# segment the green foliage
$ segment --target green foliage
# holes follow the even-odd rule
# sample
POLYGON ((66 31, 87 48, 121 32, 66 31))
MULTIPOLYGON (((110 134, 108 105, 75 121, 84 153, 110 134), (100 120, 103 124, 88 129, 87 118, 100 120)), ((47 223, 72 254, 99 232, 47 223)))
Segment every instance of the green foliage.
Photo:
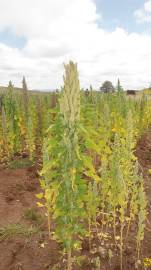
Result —
MULTIPOLYGON (((41 95, 37 94, 33 94, 27 93, 28 97, 24 98, 24 94, 19 92, 15 92, 14 87, 10 80, 7 90, 0 98, 0 157, 2 162, 7 162, 15 156, 19 154, 25 153, 29 155, 31 162, 40 155, 41 157, 41 152, 42 144, 46 129, 48 128, 52 121, 50 106, 52 94, 47 94, 41 95), (24 103, 28 106, 28 109, 24 107, 24 103)), ((24 91, 29 92, 27 89, 26 80, 24 83, 24 91)))
MULTIPOLYGON (((23 89, 22 94, 16 93, 11 81, 5 94, 0 97, 0 156, 1 162, 7 162, 11 168, 23 167, 36 161, 43 162, 40 181, 43 192, 37 195, 39 207, 45 207, 47 211, 49 235, 61 243, 68 257, 68 270, 72 269, 72 264, 75 264, 75 251, 80 252, 83 236, 89 237, 89 249, 91 250, 94 236, 100 241, 104 239, 108 230, 111 238, 114 232, 115 245, 119 240, 121 266, 122 270, 123 251, 132 224, 137 222, 138 228, 136 239, 137 250, 139 258, 141 245, 144 235, 144 230, 146 215, 146 201, 142 177, 139 171, 139 165, 134 153, 137 141, 141 135, 149 126, 151 117, 151 110, 150 101, 144 96, 140 99, 133 99, 126 96, 118 79, 117 92, 104 94, 96 91, 91 87, 85 92, 81 90, 78 76, 77 65, 72 62, 65 66, 64 85, 60 92, 50 93, 43 95, 29 93, 25 79, 23 81, 23 89), (22 161, 13 158, 21 155, 28 158, 22 161), (52 224, 55 224, 54 234, 52 232, 52 224)), ((28 209, 25 215, 27 219, 39 222, 34 209, 28 209)), ((100 260, 96 261, 96 267, 100 267, 100 260)))
POLYGON ((83 212, 83 205, 85 190, 85 183, 81 178, 82 166, 82 162, 80 157, 79 132, 80 108, 80 88, 77 70, 77 66, 70 61, 69 65, 65 65, 64 87, 63 87, 60 100, 60 111, 57 119, 54 125, 51 126, 48 132, 49 136, 47 142, 46 140, 44 146, 43 167, 42 174, 45 180, 41 182, 43 189, 44 187, 45 193, 46 204, 49 214, 50 210, 56 224, 55 232, 57 239, 64 244, 64 246, 68 254, 68 269, 71 269, 72 265, 72 251, 77 244, 78 243, 76 237, 83 233, 84 231, 82 224, 79 224, 78 220, 82 220, 85 216, 85 212, 83 212))
POLYGON ((89 237, 89 247, 91 250, 91 241, 93 238, 93 229, 95 226, 100 240, 99 235, 103 235, 104 227, 112 226, 114 232, 115 242, 120 238, 120 250, 121 268, 122 270, 123 250, 123 246, 126 240, 131 225, 138 217, 139 221, 137 240, 138 250, 143 236, 145 216, 145 203, 143 208, 140 207, 140 194, 140 178, 137 159, 134 154, 137 139, 140 135, 142 131, 142 127, 147 128, 149 121, 150 109, 145 99, 141 101, 128 100, 121 89, 114 95, 111 94, 105 95, 93 92, 92 87, 86 95, 80 90, 76 64, 75 66, 71 61, 69 65, 65 65, 64 88, 63 86, 60 97, 60 108, 57 109, 55 120, 48 130, 43 149, 43 164, 41 185, 44 191, 44 195, 40 196, 45 198, 45 205, 47 209, 49 229, 51 232, 50 217, 54 220, 56 225, 55 230, 55 238, 64 245, 68 255, 68 269, 72 268, 72 256, 73 250, 80 248, 80 240, 84 233, 89 237), (102 220, 101 228, 97 222, 97 218, 101 216, 102 220), (117 225, 120 226, 120 236, 117 235, 117 225), (81 96, 81 105, 80 102, 80 94, 81 96))

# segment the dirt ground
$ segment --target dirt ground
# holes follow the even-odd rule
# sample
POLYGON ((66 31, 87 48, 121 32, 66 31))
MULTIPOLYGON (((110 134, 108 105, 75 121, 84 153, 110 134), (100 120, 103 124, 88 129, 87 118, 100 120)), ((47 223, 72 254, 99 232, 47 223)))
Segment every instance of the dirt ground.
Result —
MULTIPOLYGON (((60 246, 54 240, 48 240, 47 223, 44 213, 42 209, 37 208, 37 202, 38 200, 35 195, 40 192, 39 182, 37 173, 35 167, 27 167, 29 168, 16 169, 0 168, 0 236, 1 234, 1 229, 9 224, 19 224, 23 226, 23 228, 34 228, 38 225, 38 232, 32 234, 27 236, 26 231, 20 235, 12 234, 10 238, 8 234, 4 238, 0 238, 0 270, 53 270, 64 269, 64 265, 60 263, 62 262, 66 263, 65 259, 63 260, 60 246), (40 223, 38 218, 36 220, 25 217, 31 208, 40 215, 40 223)), ((142 137, 138 143, 136 151, 136 155, 138 158, 145 181, 145 188, 148 200, 148 216, 145 231, 145 238, 142 246, 141 253, 141 258, 151 258, 151 175, 149 175, 148 170, 151 169, 151 132, 148 132, 142 137)), ((90 258, 94 257, 89 252, 87 241, 84 241, 82 247, 82 253, 85 257, 82 266, 78 266, 74 267, 74 270, 80 270, 78 269, 89 270, 98 269, 105 270, 120 270, 119 258, 118 254, 109 260, 107 256, 103 252, 103 248, 100 247, 100 254, 97 249, 98 256, 101 262, 98 266, 94 266, 91 262, 90 258)), ((135 241, 134 237, 135 227, 134 225, 131 229, 131 239, 129 239, 124 252, 123 266, 123 270, 135 270, 137 265, 135 263, 136 256, 135 249, 133 245, 135 241)), ((137 268, 141 270, 145 269, 142 265, 137 268)), ((146 267, 147 270, 151 269, 151 267, 146 267)))
MULTIPOLYGON (((142 257, 151 259, 151 173, 149 173, 149 171, 151 168, 151 131, 147 133, 139 140, 136 151, 136 155, 138 158, 144 178, 145 182, 145 189, 147 197, 148 203, 148 213, 145 230, 145 236, 142 247, 142 257)), ((151 267, 146 268, 150 270, 151 268, 151 267)))

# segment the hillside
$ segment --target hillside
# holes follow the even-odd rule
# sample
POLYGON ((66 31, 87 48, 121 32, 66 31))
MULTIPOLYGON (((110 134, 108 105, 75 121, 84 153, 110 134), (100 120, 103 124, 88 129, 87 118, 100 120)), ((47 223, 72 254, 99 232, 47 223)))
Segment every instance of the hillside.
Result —
MULTIPOLYGON (((47 94, 51 91, 48 90, 48 91, 37 90, 33 90, 27 89, 29 90, 29 94, 47 94)), ((5 86, 0 86, 0 95, 6 93, 7 89, 7 87, 5 86)), ((15 87, 14 86, 14 91, 18 92, 16 93, 21 93, 22 89, 23 88, 15 87)))

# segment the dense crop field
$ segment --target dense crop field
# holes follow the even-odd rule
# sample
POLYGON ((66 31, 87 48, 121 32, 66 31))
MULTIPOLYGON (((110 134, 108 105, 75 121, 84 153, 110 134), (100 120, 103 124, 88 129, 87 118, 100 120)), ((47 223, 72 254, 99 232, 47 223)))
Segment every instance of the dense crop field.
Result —
MULTIPOLYGON (((150 164, 144 172, 138 145, 141 141, 142 136, 148 136, 151 122, 151 102, 145 95, 136 99, 127 97, 122 89, 110 94, 105 94, 95 91, 91 88, 88 92, 81 91, 76 64, 71 62, 65 66, 64 85, 60 92, 44 94, 29 93, 24 79, 22 92, 16 92, 10 82, 8 89, 0 96, 0 154, 1 172, 9 171, 8 184, 10 178, 14 176, 14 171, 21 173, 28 169, 35 170, 39 180, 39 187, 32 190, 34 194, 29 200, 27 209, 22 209, 17 223, 13 221, 5 222, 1 214, 0 239, 2 243, 11 246, 9 238, 21 235, 25 238, 40 237, 40 245, 37 239, 35 245, 45 253, 47 261, 27 266, 22 257, 9 265, 2 266, 1 270, 27 270, 87 269, 146 269, 145 265, 150 264, 148 254, 143 251, 144 235, 147 222, 151 222, 144 178, 150 177, 151 169, 151 150, 148 154, 147 160, 150 164), (57 260, 48 263, 52 251, 57 260), (52 244, 57 245, 55 254, 52 244), (33 208, 37 204, 38 209, 33 208), (127 257, 131 258, 129 263, 127 257)), ((16 207, 15 200, 23 200, 18 195, 22 190, 25 197, 27 189, 21 187, 21 182, 17 182, 18 190, 8 203, 16 207)), ((40 256, 38 251, 32 259, 37 262, 40 256)), ((151 242, 147 249, 151 249, 151 242)), ((4 185, 8 182, 6 177, 4 185)), ((151 140, 148 139, 150 148, 151 140)), ((30 175, 30 179, 36 177, 30 175)))

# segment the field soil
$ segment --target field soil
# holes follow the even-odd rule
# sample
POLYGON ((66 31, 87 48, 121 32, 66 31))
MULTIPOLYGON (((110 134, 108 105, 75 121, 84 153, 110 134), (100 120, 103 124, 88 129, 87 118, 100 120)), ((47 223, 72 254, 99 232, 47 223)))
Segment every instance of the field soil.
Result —
MULTIPOLYGON (((52 270, 65 269, 66 257, 63 259, 61 251, 61 246, 53 240, 48 240, 47 221, 43 208, 37 208, 37 202, 38 200, 35 195, 40 192, 39 181, 36 167, 32 166, 31 167, 18 169, 12 169, 0 167, 0 270, 52 270), (10 230, 13 224, 21 225, 22 227, 20 235, 10 230), (28 216, 30 209, 34 209, 38 216, 38 218, 28 216), (34 233, 28 236, 26 231, 35 227, 39 229, 34 233), (3 228, 7 228, 9 224, 9 228, 3 236, 3 228)), ((145 238, 142 245, 141 252, 141 258, 151 258, 151 175, 149 175, 149 169, 151 169, 151 132, 146 132, 139 141, 136 150, 136 155, 139 161, 141 171, 144 177, 145 183, 145 189, 148 201, 148 214, 145 231, 145 238)), ((74 266, 72 270, 94 270, 120 270, 119 252, 111 258, 109 259, 104 247, 100 245, 99 250, 98 247, 99 243, 96 242, 97 249, 93 253, 89 251, 87 240, 84 240, 82 246, 83 261, 81 266, 74 266)), ((123 265, 123 270, 147 269, 147 270, 151 269, 151 267, 144 268, 144 266, 136 262, 136 251, 135 244, 136 226, 135 225, 131 227, 130 236, 124 250, 123 265)))

